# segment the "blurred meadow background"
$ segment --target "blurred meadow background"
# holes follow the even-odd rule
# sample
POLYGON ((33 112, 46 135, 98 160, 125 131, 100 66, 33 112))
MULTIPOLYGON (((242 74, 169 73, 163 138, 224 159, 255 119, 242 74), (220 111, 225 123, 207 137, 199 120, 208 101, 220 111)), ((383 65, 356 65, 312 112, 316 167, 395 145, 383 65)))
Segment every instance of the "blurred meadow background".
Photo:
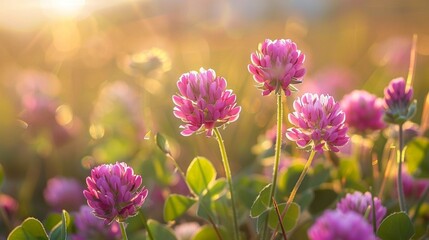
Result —
MULTIPOLYGON (((420 124, 423 105, 429 86, 429 2, 425 0, 364 1, 348 0, 248 0, 108 0, 104 1, 88 0, 0 0, 0 162, 5 176, 0 191, 18 199, 20 216, 45 217, 47 205, 42 194, 48 179, 57 176, 73 177, 83 184, 90 168, 100 163, 122 161, 130 162, 136 171, 143 176, 145 186, 151 186, 151 181, 163 184, 170 176, 170 170, 160 171, 158 165, 145 163, 154 159, 168 161, 151 140, 156 133, 162 133, 169 141, 173 155, 184 169, 195 155, 207 156, 221 171, 222 167, 216 141, 200 135, 185 137, 180 135, 180 121, 174 117, 171 96, 177 92, 176 83, 181 74, 201 67, 214 69, 218 75, 226 78, 228 85, 237 95, 237 103, 243 107, 237 122, 228 126, 223 132, 233 174, 238 175, 255 161, 262 136, 275 125, 276 104, 273 97, 262 97, 247 69, 251 54, 264 39, 289 38, 296 42, 306 57, 305 65, 307 73, 294 98, 306 92, 330 93, 338 100, 354 89, 364 89, 382 98, 384 88, 392 78, 407 77, 413 33, 418 35, 414 83, 415 97, 418 102, 418 109, 413 121, 420 124)), ((289 108, 293 98, 288 97, 287 102, 289 108)))

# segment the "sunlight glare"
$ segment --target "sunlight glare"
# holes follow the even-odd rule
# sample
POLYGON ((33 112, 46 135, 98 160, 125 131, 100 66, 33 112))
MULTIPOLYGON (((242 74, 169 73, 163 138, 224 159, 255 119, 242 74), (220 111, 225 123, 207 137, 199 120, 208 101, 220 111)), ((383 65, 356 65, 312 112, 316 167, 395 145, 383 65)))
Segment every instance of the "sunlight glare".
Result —
POLYGON ((85 5, 86 4, 86 0, 41 0, 41 7, 51 14, 58 15, 68 15, 68 16, 72 15, 77 15, 85 5))

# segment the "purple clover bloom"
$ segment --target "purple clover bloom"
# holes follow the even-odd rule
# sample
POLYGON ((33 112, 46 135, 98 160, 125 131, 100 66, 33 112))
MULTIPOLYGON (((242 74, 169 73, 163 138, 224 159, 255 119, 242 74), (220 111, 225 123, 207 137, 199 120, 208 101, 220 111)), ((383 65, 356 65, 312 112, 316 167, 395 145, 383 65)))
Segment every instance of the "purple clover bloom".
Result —
POLYGON ((289 39, 285 39, 273 40, 267 39, 261 44, 259 44, 257 51, 251 54, 251 64, 248 65, 248 71, 252 74, 254 79, 258 84, 259 89, 263 90, 262 95, 269 95, 273 90, 278 95, 282 89, 287 97, 292 93, 290 92, 297 90, 291 84, 302 83, 301 79, 304 75, 306 71, 303 65, 305 59, 305 55, 301 53, 301 51, 297 49, 297 45, 289 39))
POLYGON ((193 71, 183 74, 177 83, 179 94, 173 96, 172 98, 175 105, 174 110, 174 115, 178 118, 182 120, 185 124, 179 127, 185 129, 180 133, 184 136, 189 136, 196 132, 201 132, 206 131, 206 135, 209 137, 213 135, 213 129, 235 121, 238 119, 241 108, 236 103, 236 96, 230 89, 226 89, 227 83, 223 77, 216 76, 215 70, 201 68, 199 72, 193 71))
POLYGON ((129 217, 136 215, 146 198, 149 191, 142 186, 142 177, 139 175, 135 175, 133 169, 122 162, 123 163, 110 164, 106 164, 96 167, 91 170, 91 176, 86 178, 88 189, 83 192, 88 204, 93 210, 94 215, 105 220, 106 224, 110 223, 115 220, 119 222, 125 221, 129 217))
POLYGON ((337 210, 328 210, 323 213, 323 215, 318 218, 314 224, 308 231, 308 235, 310 240, 332 240, 336 239, 347 240, 377 240, 377 239, 373 231, 372 227, 361 215, 354 212, 344 212, 337 210))
MULTIPOLYGON (((368 215, 368 220, 372 225, 373 220, 372 197, 369 192, 362 193, 358 191, 351 194, 349 193, 343 198, 339 201, 337 205, 337 209, 343 212, 347 212, 352 211, 364 216, 368 210, 370 211, 368 215)), ((378 227, 385 216, 387 211, 385 207, 382 205, 381 200, 374 196, 375 213, 376 223, 376 227, 378 227)))
POLYGON ((92 209, 87 206, 81 206, 80 210, 75 215, 75 220, 74 220, 76 228, 76 234, 72 236, 72 240, 84 240, 88 239, 99 240, 115 240, 120 239, 121 236, 119 224, 116 222, 114 222, 110 225, 106 225, 102 219, 98 218, 92 213, 92 209))
POLYGON ((383 103, 383 99, 378 98, 374 95, 367 92, 363 90, 355 90, 349 94, 344 97, 341 102, 341 106, 347 117, 346 120, 346 124, 357 132, 363 134, 370 131, 379 130, 383 129, 386 126, 383 120, 384 108, 383 103))
POLYGON ((293 104, 294 112, 288 115, 288 119, 295 127, 287 129, 286 137, 291 141, 295 141, 298 146, 302 148, 311 147, 311 149, 320 152, 327 150, 335 152, 339 151, 338 147, 345 145, 348 142, 349 138, 346 134, 348 129, 345 125, 345 114, 340 108, 340 104, 335 102, 334 98, 328 95, 321 95, 306 93, 302 97, 295 100, 293 104))
POLYGON ((416 108, 416 101, 412 102, 413 93, 413 89, 407 87, 404 78, 396 78, 391 81, 384 91, 384 97, 386 112, 385 110, 384 121, 395 124, 402 124, 406 121, 410 119, 415 114, 416 108))
POLYGON ((44 191, 44 197, 47 204, 57 211, 64 209, 68 211, 74 211, 78 210, 81 205, 84 204, 85 200, 82 194, 84 188, 77 180, 73 179, 59 177, 55 177, 48 180, 47 185, 44 191))

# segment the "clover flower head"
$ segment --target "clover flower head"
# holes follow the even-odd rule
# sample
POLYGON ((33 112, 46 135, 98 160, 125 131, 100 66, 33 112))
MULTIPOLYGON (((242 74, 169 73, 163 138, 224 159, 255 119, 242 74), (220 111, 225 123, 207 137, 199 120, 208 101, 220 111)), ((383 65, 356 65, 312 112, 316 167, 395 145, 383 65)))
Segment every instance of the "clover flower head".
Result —
POLYGON ((384 97, 386 112, 385 110, 384 120, 389 123, 398 124, 402 124, 406 121, 410 119, 414 116, 416 109, 416 102, 412 100, 413 94, 413 90, 411 87, 407 87, 404 78, 396 78, 391 81, 384 91, 384 97))
POLYGON ((91 171, 91 176, 86 178, 88 189, 83 192, 88 204, 93 210, 94 215, 105 220, 106 224, 110 223, 115 220, 119 222, 125 221, 129 217, 136 215, 146 198, 149 191, 142 186, 142 177, 139 175, 135 175, 133 169, 125 163, 117 163, 115 164, 104 164, 94 168, 91 171))
POLYGON ((85 206, 81 206, 79 212, 74 214, 75 219, 74 221, 76 228, 76 234, 72 236, 72 240, 100 239, 107 240, 115 240, 119 239, 121 235, 120 230, 119 224, 116 222, 114 222, 110 225, 106 225, 103 220, 93 215, 91 207, 85 206))
POLYGON ((339 147, 344 145, 348 142, 349 138, 346 134, 348 129, 344 123, 346 118, 345 114, 340 108, 340 104, 335 102, 334 98, 328 95, 320 95, 307 93, 295 100, 293 104, 294 112, 289 114, 288 117, 289 121, 295 126, 287 129, 286 136, 290 141, 295 141, 298 146, 302 148, 310 147, 313 150, 320 152, 327 150, 335 152, 339 151, 339 147))
POLYGON ((179 93, 171 98, 175 105, 173 113, 186 124, 179 126, 184 129, 181 133, 184 136, 189 136, 196 132, 201 132, 206 131, 206 135, 209 137, 213 135, 213 129, 235 121, 238 119, 241 108, 236 103, 236 96, 230 89, 226 89, 227 83, 223 77, 216 76, 215 70, 201 68, 199 72, 193 71, 183 74, 177 83, 179 93))
MULTIPOLYGON (((368 220, 372 225, 373 219, 373 212, 372 195, 368 192, 362 193, 356 190, 353 194, 349 193, 343 198, 339 201, 337 205, 337 209, 343 212, 347 212, 352 211, 357 213, 363 216, 367 213, 368 209, 370 211, 368 215, 368 220)), ((375 217, 376 221, 376 226, 379 226, 381 222, 385 216, 387 211, 385 207, 382 205, 381 200, 374 196, 375 217)))
POLYGON ((303 65, 306 56, 299 50, 298 51, 296 43, 289 39, 283 39, 273 40, 267 39, 261 44, 259 44, 257 51, 251 54, 251 64, 248 65, 248 69, 259 86, 256 86, 263 91, 261 95, 269 95, 273 90, 278 95, 282 89, 287 97, 290 95, 292 91, 296 91, 296 88, 290 84, 296 84, 302 82, 301 78, 303 77, 306 71, 303 65))
POLYGON ((56 177, 48 180, 47 185, 44 191, 44 197, 49 206, 53 207, 55 210, 60 211, 63 209, 70 211, 78 210, 85 200, 82 194, 82 192, 84 189, 82 185, 78 181, 74 179, 60 177, 56 177))
POLYGON ((367 92, 363 90, 355 90, 344 97, 341 102, 341 106, 347 117, 346 120, 346 124, 355 131, 359 133, 365 133, 369 131, 379 130, 384 128, 385 126, 383 119, 384 110, 383 99, 378 98, 374 95, 367 92))
POLYGON ((348 240, 377 240, 371 225, 359 214, 351 211, 349 212, 344 212, 337 210, 328 210, 323 213, 323 215, 318 218, 314 224, 308 231, 308 235, 310 240, 331 240, 335 239, 348 240))

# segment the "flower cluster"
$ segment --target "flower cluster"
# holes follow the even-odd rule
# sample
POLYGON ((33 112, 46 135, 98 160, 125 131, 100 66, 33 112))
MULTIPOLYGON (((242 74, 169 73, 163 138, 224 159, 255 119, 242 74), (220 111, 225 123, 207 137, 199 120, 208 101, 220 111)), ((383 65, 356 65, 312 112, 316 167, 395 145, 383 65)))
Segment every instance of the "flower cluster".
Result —
POLYGON ((324 214, 317 219, 315 223, 308 231, 308 235, 310 240, 331 240, 335 239, 348 240, 375 240, 377 239, 373 231, 372 227, 361 215, 356 213, 352 211, 347 212, 343 212, 339 210, 329 210, 324 212, 324 214))
POLYGON ((369 131, 380 130, 384 128, 385 124, 383 120, 384 109, 383 100, 368 92, 363 90, 355 90, 349 94, 344 97, 341 102, 341 106, 347 117, 346 120, 346 124, 357 132, 363 134, 369 131))
POLYGON ((305 59, 305 55, 301 53, 301 51, 297 49, 297 45, 289 39, 284 39, 274 40, 266 39, 263 43, 258 46, 258 51, 251 54, 251 64, 248 65, 248 71, 252 74, 254 79, 258 84, 259 89, 263 90, 263 96, 268 95, 273 91, 278 95, 282 89, 287 97, 296 89, 291 84, 301 83, 301 79, 304 75, 306 71, 303 65, 305 59))
POLYGON ((402 124, 409 119, 414 116, 416 109, 416 101, 412 102, 413 93, 413 89, 406 86, 406 81, 402 78, 396 78, 391 81, 388 86, 384 91, 384 97, 386 112, 385 110, 384 120, 389 123, 398 124, 402 124))
MULTIPOLYGON (((349 192, 345 197, 338 202, 337 207, 340 211, 345 212, 353 211, 363 216, 367 215, 367 211, 370 211, 368 217, 369 223, 373 223, 373 210, 372 197, 369 192, 362 193, 358 191, 351 194, 349 192)), ((382 205, 381 200, 374 196, 375 217, 376 221, 376 226, 379 226, 381 222, 385 216, 387 211, 385 207, 382 205)))
POLYGON ((214 128, 236 121, 242 108, 236 105, 236 96, 231 90, 226 89, 227 83, 223 77, 217 77, 215 71, 211 69, 207 70, 201 68, 199 72, 193 71, 183 74, 180 78, 177 84, 179 90, 179 94, 173 96, 173 101, 176 106, 174 108, 174 115, 186 124, 180 127, 185 129, 180 133, 185 136, 189 136, 196 132, 201 132, 206 131, 206 136, 212 136, 214 128))
POLYGON ((340 150, 337 148, 344 145, 348 142, 349 138, 346 134, 348 129, 345 125, 345 114, 340 108, 340 104, 335 102, 335 100, 329 95, 320 95, 307 93, 293 102, 293 107, 295 111, 288 115, 288 119, 295 127, 287 129, 286 137, 290 140, 296 142, 299 147, 304 148, 311 147, 311 149, 320 152, 327 150, 337 152, 340 150))
POLYGON ((78 210, 80 206, 84 203, 84 198, 82 194, 83 186, 77 181, 73 179, 63 178, 57 177, 49 180, 46 187, 44 191, 44 197, 46 202, 57 211, 61 211, 62 209, 69 210, 78 210))
POLYGON ((149 191, 142 186, 142 179, 140 175, 135 175, 133 169, 125 163, 117 163, 115 164, 106 164, 96 167, 91 170, 91 176, 86 179, 88 189, 83 192, 89 206, 93 209, 96 216, 105 220, 105 223, 110 223, 115 220, 121 222, 128 218, 128 217, 136 215, 146 198, 149 191))

